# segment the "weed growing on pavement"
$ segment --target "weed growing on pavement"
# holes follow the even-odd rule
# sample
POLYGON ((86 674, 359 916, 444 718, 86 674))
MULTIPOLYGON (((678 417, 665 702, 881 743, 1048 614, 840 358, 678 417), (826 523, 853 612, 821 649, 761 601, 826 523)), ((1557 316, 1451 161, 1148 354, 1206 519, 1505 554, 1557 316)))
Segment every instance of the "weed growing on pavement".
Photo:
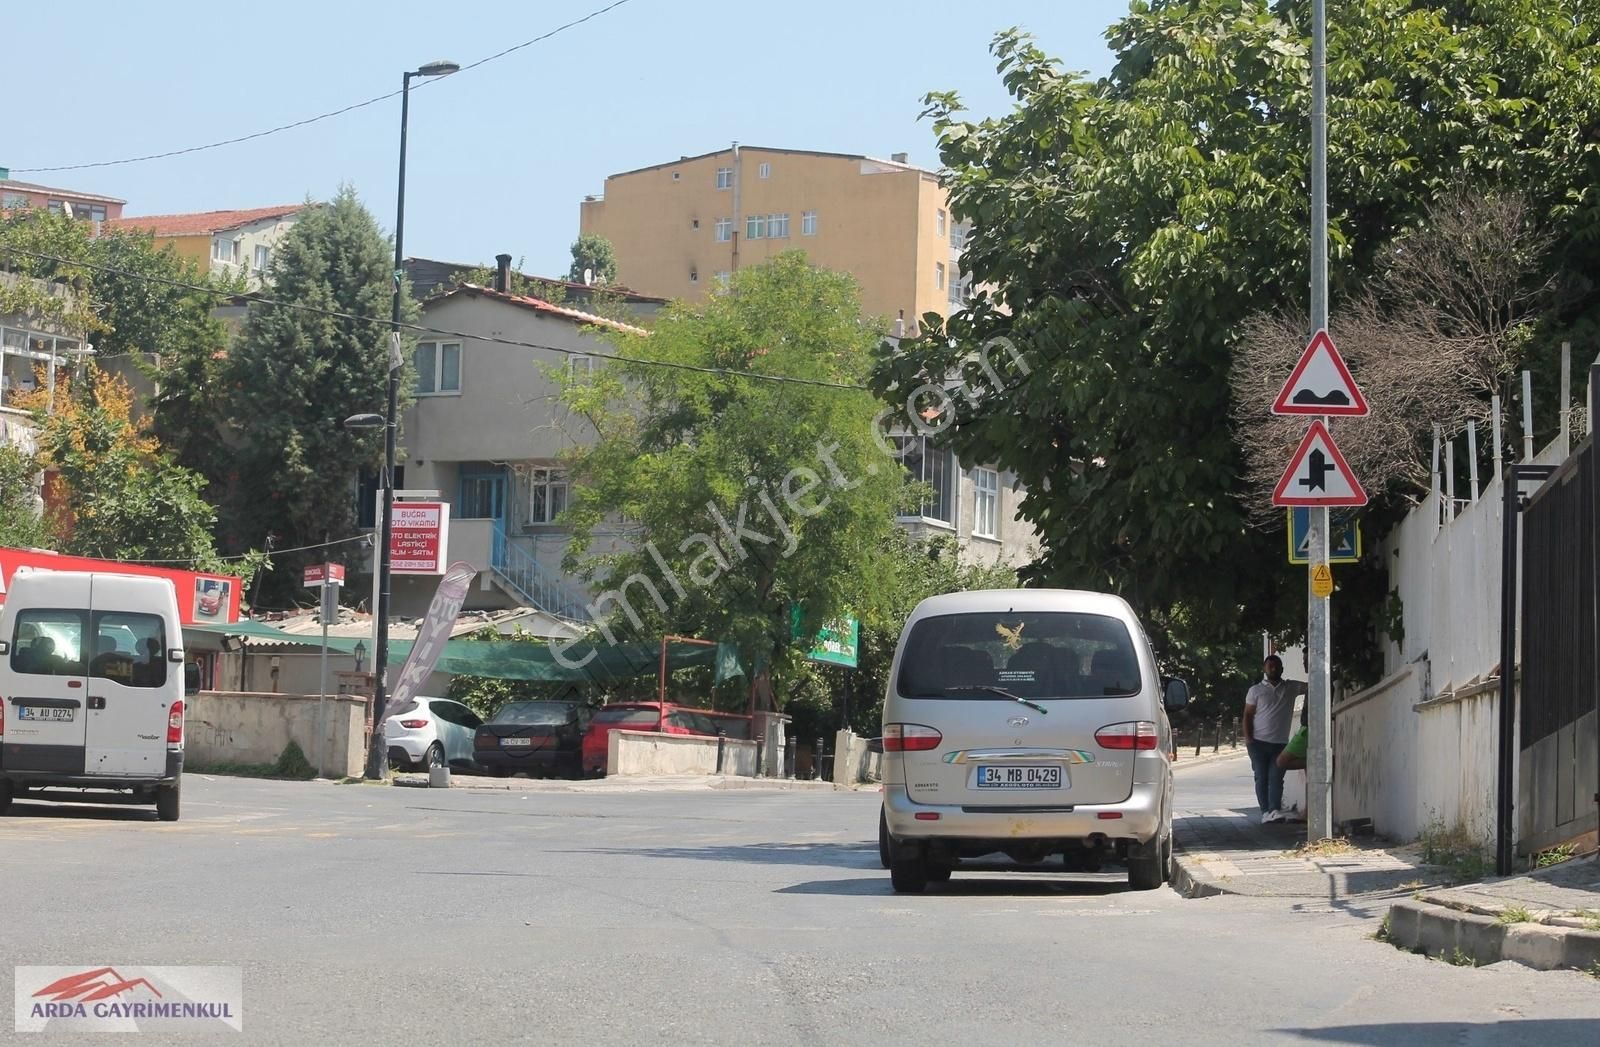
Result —
POLYGON ((1284 857, 1306 858, 1319 857, 1330 857, 1355 853, 1360 850, 1346 839, 1325 838, 1314 842, 1309 841, 1290 851, 1283 852, 1284 857))
POLYGON ((1477 839, 1461 823, 1447 829, 1441 821, 1434 819, 1425 826, 1419 838, 1424 864, 1446 867, 1457 881, 1478 880, 1491 870, 1487 843, 1477 839))
POLYGON ((1547 868, 1567 861, 1576 856, 1577 850, 1576 844, 1566 843, 1539 852, 1535 857, 1533 863, 1535 868, 1547 868))
POLYGON ((1451 965, 1461 967, 1477 967, 1477 962, 1473 956, 1457 947, 1450 954, 1440 956, 1444 961, 1451 965))
POLYGON ((1502 924, 1511 924, 1536 922, 1534 917, 1530 910, 1522 906, 1510 906, 1501 911, 1497 917, 1498 922, 1502 924))
POLYGON ((1391 914, 1386 913, 1382 920, 1378 929, 1369 936, 1372 940, 1385 943, 1393 943, 1391 927, 1391 914))
POLYGON ((1413 879, 1400 885, 1401 889, 1414 890, 1419 890, 1427 885, 1424 880, 1418 879, 1413 879))
POLYGON ((1591 931, 1600 931, 1600 910, 1588 909, 1575 910, 1573 915, 1583 921, 1585 929, 1591 931))
POLYGON ((1597 961, 1588 967, 1584 972, 1591 977, 1600 980, 1600 961, 1597 961))

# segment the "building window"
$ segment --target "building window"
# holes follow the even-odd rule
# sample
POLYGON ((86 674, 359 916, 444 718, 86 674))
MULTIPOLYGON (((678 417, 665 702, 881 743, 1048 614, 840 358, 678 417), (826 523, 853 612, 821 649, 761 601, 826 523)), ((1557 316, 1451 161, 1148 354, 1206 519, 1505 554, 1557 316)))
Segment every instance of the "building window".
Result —
POLYGON ((966 235, 966 229, 959 223, 954 223, 950 229, 950 245, 953 251, 960 251, 964 246, 966 235))
POLYGON ((455 506, 455 513, 459 519, 478 519, 499 520, 503 517, 505 480, 502 473, 469 473, 461 475, 459 497, 455 506))
POLYGON ((902 435, 890 437, 899 458, 909 473, 912 482, 926 484, 933 490, 916 515, 951 526, 955 525, 953 481, 950 452, 932 445, 927 437, 902 435))
POLYGON ((25 194, 14 192, 6 192, 0 195, 0 209, 10 209, 28 207, 30 198, 25 194))
POLYGON ((730 167, 717 168, 716 175, 716 189, 721 190, 731 189, 733 181, 733 169, 730 167))
POLYGON ((671 176, 673 181, 676 182, 680 180, 680 172, 676 171, 673 171, 671 176))
POLYGON ((268 268, 270 263, 270 248, 265 245, 257 245, 254 250, 254 260, 253 267, 256 272, 261 273, 265 272, 268 268))
POLYGON ((416 372, 415 395, 422 396, 460 392, 460 370, 461 344, 454 342, 419 342, 414 352, 414 357, 416 372))
POLYGON ((528 522, 534 524, 552 524, 567 505, 568 485, 565 473, 556 469, 538 468, 530 471, 529 478, 530 501, 528 522))
POLYGON ((747 219, 746 239, 751 240, 765 238, 766 234, 767 217, 763 215, 749 215, 747 219))
POLYGON ((953 272, 949 283, 948 302, 953 305, 964 305, 968 298, 968 278, 963 278, 959 272, 953 272))
POLYGON ((770 178, 771 170, 771 164, 768 162, 764 162, 759 165, 758 172, 758 177, 762 179, 766 179, 770 178))
POLYGON ((689 281, 692 283, 698 283, 698 269, 692 266, 689 272, 689 281))
POLYGON ((716 222, 715 229, 715 238, 717 242, 727 242, 731 241, 733 229, 733 221, 729 218, 721 218, 716 222))
POLYGON ((588 376, 593 374, 595 362, 595 357, 582 354, 568 355, 567 362, 569 374, 576 376, 588 376))
POLYGON ((700 226, 700 221, 696 218, 691 220, 692 229, 698 230, 700 226))
POLYGON ((730 284, 731 280, 731 273, 728 271, 719 271, 715 273, 715 279, 720 290, 726 290, 730 284))
POLYGON ((53 214, 62 214, 64 211, 64 201, 57 199, 49 199, 47 203, 47 210, 53 214))
POLYGON ((973 533, 980 536, 993 538, 998 537, 999 476, 997 470, 979 467, 973 470, 973 478, 975 491, 973 533))
POLYGON ((813 211, 803 212, 802 219, 802 227, 801 231, 803 236, 812 236, 816 235, 818 222, 817 217, 817 213, 813 211))
POLYGON ((942 209, 937 211, 936 223, 937 227, 937 235, 942 238, 946 235, 947 223, 947 219, 946 212, 942 209))
POLYGON ((769 216, 768 231, 769 238, 789 238, 789 213, 776 213, 769 216))
POLYGON ((213 261, 228 263, 233 263, 236 259, 237 245, 232 239, 220 236, 213 237, 211 256, 213 261))
POLYGON ((946 286, 946 282, 945 267, 943 263, 935 263, 935 274, 936 288, 940 290, 944 290, 946 286))

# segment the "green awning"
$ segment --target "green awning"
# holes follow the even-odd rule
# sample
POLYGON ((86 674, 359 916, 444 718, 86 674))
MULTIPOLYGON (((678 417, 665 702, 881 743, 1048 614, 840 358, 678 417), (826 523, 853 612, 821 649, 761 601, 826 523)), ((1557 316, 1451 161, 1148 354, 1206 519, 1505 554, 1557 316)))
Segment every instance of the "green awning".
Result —
MULTIPOLYGON (((560 650, 545 642, 453 639, 448 642, 435 668, 438 672, 512 680, 589 682, 601 685, 656 674, 660 663, 659 644, 596 644, 586 641, 560 643, 560 650)), ((669 641, 667 648, 667 670, 712 666, 716 683, 745 674, 732 647, 721 644, 715 646, 669 641)), ((263 623, 245 621, 226 625, 186 626, 186 631, 242 637, 321 649, 321 634, 292 634, 263 623)), ((413 648, 413 640, 389 642, 389 660, 398 667, 413 648)), ((328 651, 351 655, 360 638, 329 637, 328 651)))

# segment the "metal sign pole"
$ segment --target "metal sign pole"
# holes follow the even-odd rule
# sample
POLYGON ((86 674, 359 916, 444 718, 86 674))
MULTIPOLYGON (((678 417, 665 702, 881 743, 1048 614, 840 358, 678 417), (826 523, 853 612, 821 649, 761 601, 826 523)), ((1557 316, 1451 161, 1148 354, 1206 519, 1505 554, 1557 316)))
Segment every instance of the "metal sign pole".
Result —
MULTIPOLYGON (((1313 841, 1332 837, 1331 782, 1331 710, 1329 621, 1331 596, 1321 598, 1308 590, 1308 668, 1309 740, 1308 753, 1308 838, 1313 841)), ((1326 0, 1313 0, 1311 230, 1311 331, 1324 331, 1328 327, 1326 0)), ((1308 576, 1329 559, 1329 510, 1325 506, 1313 508, 1311 552, 1308 576)))
POLYGON ((321 612, 321 636, 322 642, 320 658, 318 722, 318 778, 325 777, 325 759, 327 747, 327 735, 326 702, 328 691, 328 650, 330 607, 337 608, 337 590, 325 573, 322 588, 321 612))

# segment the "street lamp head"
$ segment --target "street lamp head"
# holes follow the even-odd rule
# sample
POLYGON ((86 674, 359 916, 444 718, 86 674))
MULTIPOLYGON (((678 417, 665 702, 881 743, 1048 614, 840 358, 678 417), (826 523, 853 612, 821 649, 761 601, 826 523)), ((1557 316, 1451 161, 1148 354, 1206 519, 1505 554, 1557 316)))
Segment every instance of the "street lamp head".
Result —
POLYGON ((382 415, 374 413, 361 413, 349 417, 344 420, 341 427, 347 430, 358 430, 382 428, 386 425, 385 419, 382 415))
POLYGON ((422 77, 432 77, 448 75, 459 71, 460 67, 459 63, 447 60, 440 60, 425 64, 416 71, 415 75, 422 77))

